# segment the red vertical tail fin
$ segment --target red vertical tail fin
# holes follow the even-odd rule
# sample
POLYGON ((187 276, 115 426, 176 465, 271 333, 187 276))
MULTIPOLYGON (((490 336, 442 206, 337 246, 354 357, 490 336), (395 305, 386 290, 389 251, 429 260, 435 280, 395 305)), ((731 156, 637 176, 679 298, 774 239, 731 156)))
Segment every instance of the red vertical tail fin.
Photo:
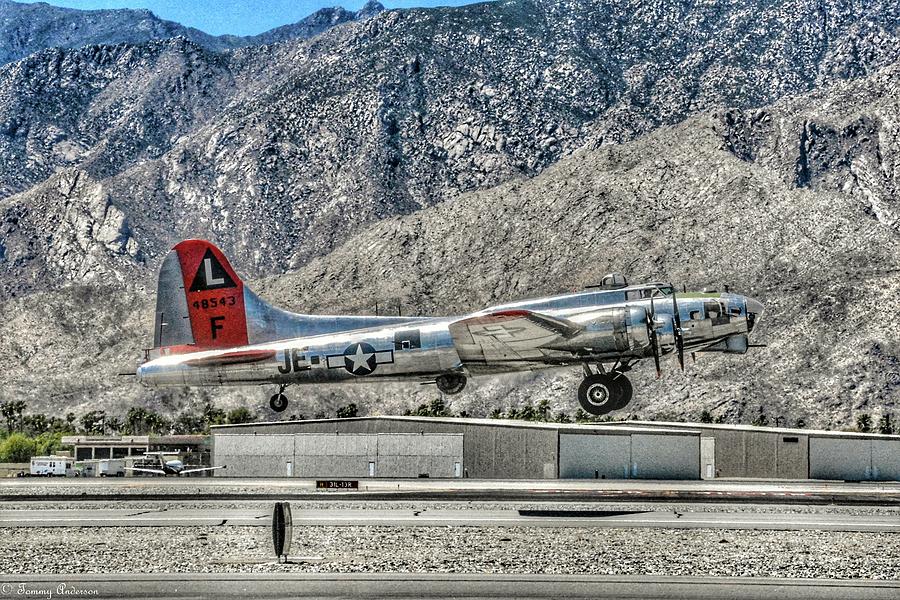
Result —
POLYGON ((248 344, 248 332, 245 305, 244 285, 222 252, 211 243, 201 240, 186 240, 176 245, 165 259, 159 275, 154 347, 165 353, 167 349, 173 352, 234 347, 248 344))

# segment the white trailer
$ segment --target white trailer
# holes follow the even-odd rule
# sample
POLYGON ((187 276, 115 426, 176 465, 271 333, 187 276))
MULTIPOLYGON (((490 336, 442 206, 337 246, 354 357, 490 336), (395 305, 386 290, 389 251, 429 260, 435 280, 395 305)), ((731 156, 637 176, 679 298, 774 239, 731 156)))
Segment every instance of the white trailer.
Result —
POLYGON ((61 476, 74 475, 73 464, 73 458, 64 456, 54 456, 36 456, 32 457, 30 467, 30 476, 61 476))
POLYGON ((97 474, 101 477, 122 477, 126 475, 125 464, 124 459, 100 459, 98 465, 97 474))

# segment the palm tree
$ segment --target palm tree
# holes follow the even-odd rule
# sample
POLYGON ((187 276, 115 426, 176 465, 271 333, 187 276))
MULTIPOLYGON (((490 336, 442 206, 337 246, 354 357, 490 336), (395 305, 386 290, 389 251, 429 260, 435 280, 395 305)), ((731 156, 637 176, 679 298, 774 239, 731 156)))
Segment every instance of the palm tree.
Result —
POLYGON ((14 419, 16 414, 15 410, 14 401, 7 401, 0 404, 0 412, 7 423, 8 434, 12 433, 14 419))
POLYGON ((22 416, 27 406, 26 402, 21 400, 13 402, 13 407, 15 414, 16 421, 21 428, 22 420, 22 416))

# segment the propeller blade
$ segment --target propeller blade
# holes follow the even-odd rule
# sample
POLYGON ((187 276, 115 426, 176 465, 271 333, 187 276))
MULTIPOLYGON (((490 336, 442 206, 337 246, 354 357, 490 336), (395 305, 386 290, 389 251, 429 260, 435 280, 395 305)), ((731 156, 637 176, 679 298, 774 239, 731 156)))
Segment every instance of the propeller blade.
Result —
POLYGON ((673 329, 675 344, 678 356, 678 360, 681 370, 684 371, 684 342, 681 327, 681 322, 677 304, 676 294, 673 286, 672 291, 673 317, 673 329))
POLYGON ((658 339, 655 324, 655 305, 653 296, 651 296, 650 311, 648 322, 648 326, 650 333, 650 340, 653 353, 657 378, 661 378, 660 353, 658 339))

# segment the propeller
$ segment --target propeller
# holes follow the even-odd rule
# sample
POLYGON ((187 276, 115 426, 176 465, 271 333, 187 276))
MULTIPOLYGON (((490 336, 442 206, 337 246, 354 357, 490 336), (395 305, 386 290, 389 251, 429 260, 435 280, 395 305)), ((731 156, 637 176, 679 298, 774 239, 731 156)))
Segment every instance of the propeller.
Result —
POLYGON ((677 350, 679 364, 682 371, 684 371, 684 341, 681 326, 681 322, 677 304, 676 294, 673 286, 672 291, 673 317, 673 329, 675 345, 677 350))
POLYGON ((658 340, 655 325, 655 307, 653 298, 651 295, 650 310, 647 316, 647 326, 648 336, 653 352, 654 361, 656 369, 657 378, 661 377, 660 354, 658 340))

